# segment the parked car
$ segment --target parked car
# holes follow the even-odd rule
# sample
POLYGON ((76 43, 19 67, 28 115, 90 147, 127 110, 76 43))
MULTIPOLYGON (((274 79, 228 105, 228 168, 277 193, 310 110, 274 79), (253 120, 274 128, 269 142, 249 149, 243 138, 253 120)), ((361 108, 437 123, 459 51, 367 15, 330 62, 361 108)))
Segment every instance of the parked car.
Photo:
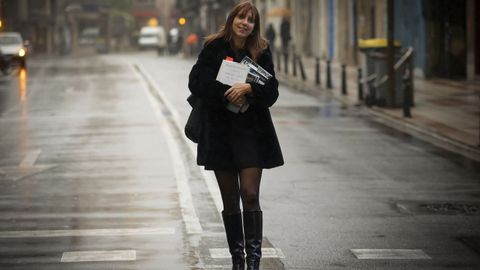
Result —
POLYGON ((140 49, 152 48, 156 49, 160 53, 164 51, 166 47, 166 34, 163 27, 159 26, 147 26, 141 28, 138 41, 138 45, 140 49))
POLYGON ((26 46, 27 42, 24 42, 22 37, 20 33, 16 32, 0 32, 0 49, 2 53, 5 60, 11 62, 17 62, 23 68, 25 68, 28 54, 28 50, 26 46))
POLYGON ((95 27, 89 27, 82 30, 81 33, 79 41, 79 44, 83 46, 91 46, 95 45, 96 41, 99 36, 99 28, 95 27))

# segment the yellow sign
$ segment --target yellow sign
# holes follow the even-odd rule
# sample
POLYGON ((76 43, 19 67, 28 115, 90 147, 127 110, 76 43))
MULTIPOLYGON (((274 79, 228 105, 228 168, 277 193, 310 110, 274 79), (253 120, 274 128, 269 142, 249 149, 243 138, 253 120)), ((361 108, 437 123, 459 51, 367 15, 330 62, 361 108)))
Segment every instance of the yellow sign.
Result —
POLYGON ((155 18, 150 18, 147 23, 148 26, 153 26, 151 27, 155 26, 158 26, 158 20, 155 18))
POLYGON ((186 19, 184 17, 180 17, 182 18, 179 18, 178 23, 181 25, 185 25, 186 23, 186 19))

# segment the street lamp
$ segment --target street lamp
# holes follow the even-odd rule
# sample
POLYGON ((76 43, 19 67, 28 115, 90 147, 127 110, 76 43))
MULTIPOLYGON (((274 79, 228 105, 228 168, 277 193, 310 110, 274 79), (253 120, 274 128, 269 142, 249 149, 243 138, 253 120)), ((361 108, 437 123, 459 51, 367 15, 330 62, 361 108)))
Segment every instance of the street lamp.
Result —
POLYGON ((186 24, 186 19, 183 17, 179 18, 178 21, 179 25, 183 26, 184 25, 186 24))

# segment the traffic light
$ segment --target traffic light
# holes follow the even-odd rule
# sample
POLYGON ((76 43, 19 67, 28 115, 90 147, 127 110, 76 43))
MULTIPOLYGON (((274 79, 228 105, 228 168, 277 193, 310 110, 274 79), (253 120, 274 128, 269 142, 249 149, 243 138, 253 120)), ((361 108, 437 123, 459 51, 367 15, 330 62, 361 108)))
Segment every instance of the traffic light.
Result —
POLYGON ((178 21, 179 25, 183 26, 184 25, 186 24, 186 19, 183 17, 179 18, 178 21))

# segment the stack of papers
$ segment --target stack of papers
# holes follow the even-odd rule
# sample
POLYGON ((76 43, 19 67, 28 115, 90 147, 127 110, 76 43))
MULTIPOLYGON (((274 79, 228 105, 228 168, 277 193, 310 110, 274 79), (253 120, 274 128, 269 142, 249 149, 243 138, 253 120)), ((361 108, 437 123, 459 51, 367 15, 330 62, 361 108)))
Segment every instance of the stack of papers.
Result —
MULTIPOLYGON (((260 66, 247 56, 239 63, 231 61, 223 60, 222 64, 217 75, 216 80, 224 84, 231 86, 236 83, 254 82, 263 85, 265 85, 271 78, 273 76, 260 66)), ((248 109, 249 105, 247 104, 241 107, 239 107, 231 103, 227 104, 227 109, 235 113, 244 112, 248 109)))

